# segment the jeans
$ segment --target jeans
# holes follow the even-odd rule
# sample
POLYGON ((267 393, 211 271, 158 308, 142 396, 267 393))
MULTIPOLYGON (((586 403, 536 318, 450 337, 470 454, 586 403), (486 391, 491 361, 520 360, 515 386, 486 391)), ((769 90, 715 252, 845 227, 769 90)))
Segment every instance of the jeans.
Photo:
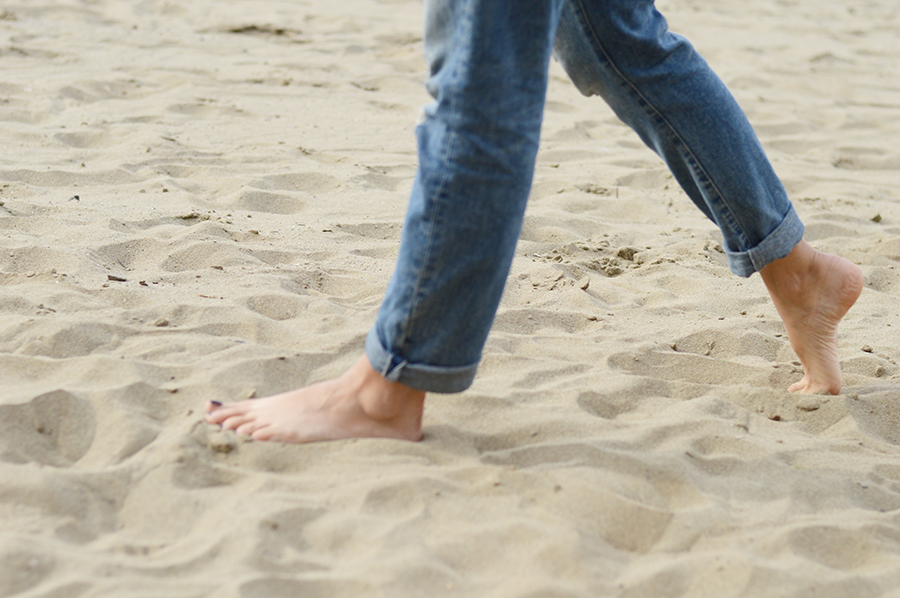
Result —
POLYGON ((732 272, 745 277, 789 253, 803 236, 803 227, 747 120, 724 85, 685 39, 672 33, 650 0, 426 0, 425 52, 430 74, 425 85, 435 101, 425 108, 425 120, 417 129, 419 164, 402 235, 398 262, 376 321, 365 343, 368 360, 386 379, 429 392, 459 392, 471 385, 508 275, 522 223, 537 154, 551 53, 555 54, 579 90, 586 95, 600 95, 652 150, 661 156, 691 200, 721 229, 732 272))

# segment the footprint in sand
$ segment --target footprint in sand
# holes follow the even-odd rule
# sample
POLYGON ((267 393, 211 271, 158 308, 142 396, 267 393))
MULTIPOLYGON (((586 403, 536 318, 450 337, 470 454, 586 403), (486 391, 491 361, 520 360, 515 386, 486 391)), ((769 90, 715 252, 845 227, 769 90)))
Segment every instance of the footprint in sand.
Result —
POLYGON ((36 397, 27 403, 18 405, 0 405, 0 460, 11 463, 22 464, 32 462, 55 467, 69 467, 85 455, 93 443, 96 427, 96 414, 89 403, 65 391, 58 390, 36 397))

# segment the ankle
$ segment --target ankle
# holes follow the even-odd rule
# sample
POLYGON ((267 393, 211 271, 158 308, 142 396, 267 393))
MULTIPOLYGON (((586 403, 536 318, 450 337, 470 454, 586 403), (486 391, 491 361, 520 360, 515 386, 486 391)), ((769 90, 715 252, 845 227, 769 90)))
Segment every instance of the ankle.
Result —
POLYGON ((814 284, 817 275, 821 254, 802 239, 788 255, 765 266, 760 272, 763 281, 769 292, 776 301, 780 299, 792 302, 800 298, 809 287, 814 284))
POLYGON ((373 369, 367 357, 363 356, 346 374, 353 388, 360 406, 368 417, 376 420, 385 422, 403 418, 412 413, 421 415, 424 405, 425 393, 397 382, 388 381, 380 373, 373 369))

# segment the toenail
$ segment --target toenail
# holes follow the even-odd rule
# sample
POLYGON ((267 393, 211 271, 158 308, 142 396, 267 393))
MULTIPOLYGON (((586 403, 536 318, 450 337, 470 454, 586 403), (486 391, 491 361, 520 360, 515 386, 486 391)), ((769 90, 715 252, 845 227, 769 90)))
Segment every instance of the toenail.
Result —
POLYGON ((219 407, 223 406, 223 403, 219 401, 213 400, 211 400, 210 403, 215 406, 219 407))

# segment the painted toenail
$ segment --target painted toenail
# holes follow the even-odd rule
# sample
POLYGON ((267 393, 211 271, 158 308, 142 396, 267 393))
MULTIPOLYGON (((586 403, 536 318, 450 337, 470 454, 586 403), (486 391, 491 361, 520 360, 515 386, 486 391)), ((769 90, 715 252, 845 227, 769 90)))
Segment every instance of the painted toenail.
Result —
POLYGON ((223 403, 219 401, 213 400, 211 400, 210 403, 215 406, 219 407, 223 406, 223 403))

